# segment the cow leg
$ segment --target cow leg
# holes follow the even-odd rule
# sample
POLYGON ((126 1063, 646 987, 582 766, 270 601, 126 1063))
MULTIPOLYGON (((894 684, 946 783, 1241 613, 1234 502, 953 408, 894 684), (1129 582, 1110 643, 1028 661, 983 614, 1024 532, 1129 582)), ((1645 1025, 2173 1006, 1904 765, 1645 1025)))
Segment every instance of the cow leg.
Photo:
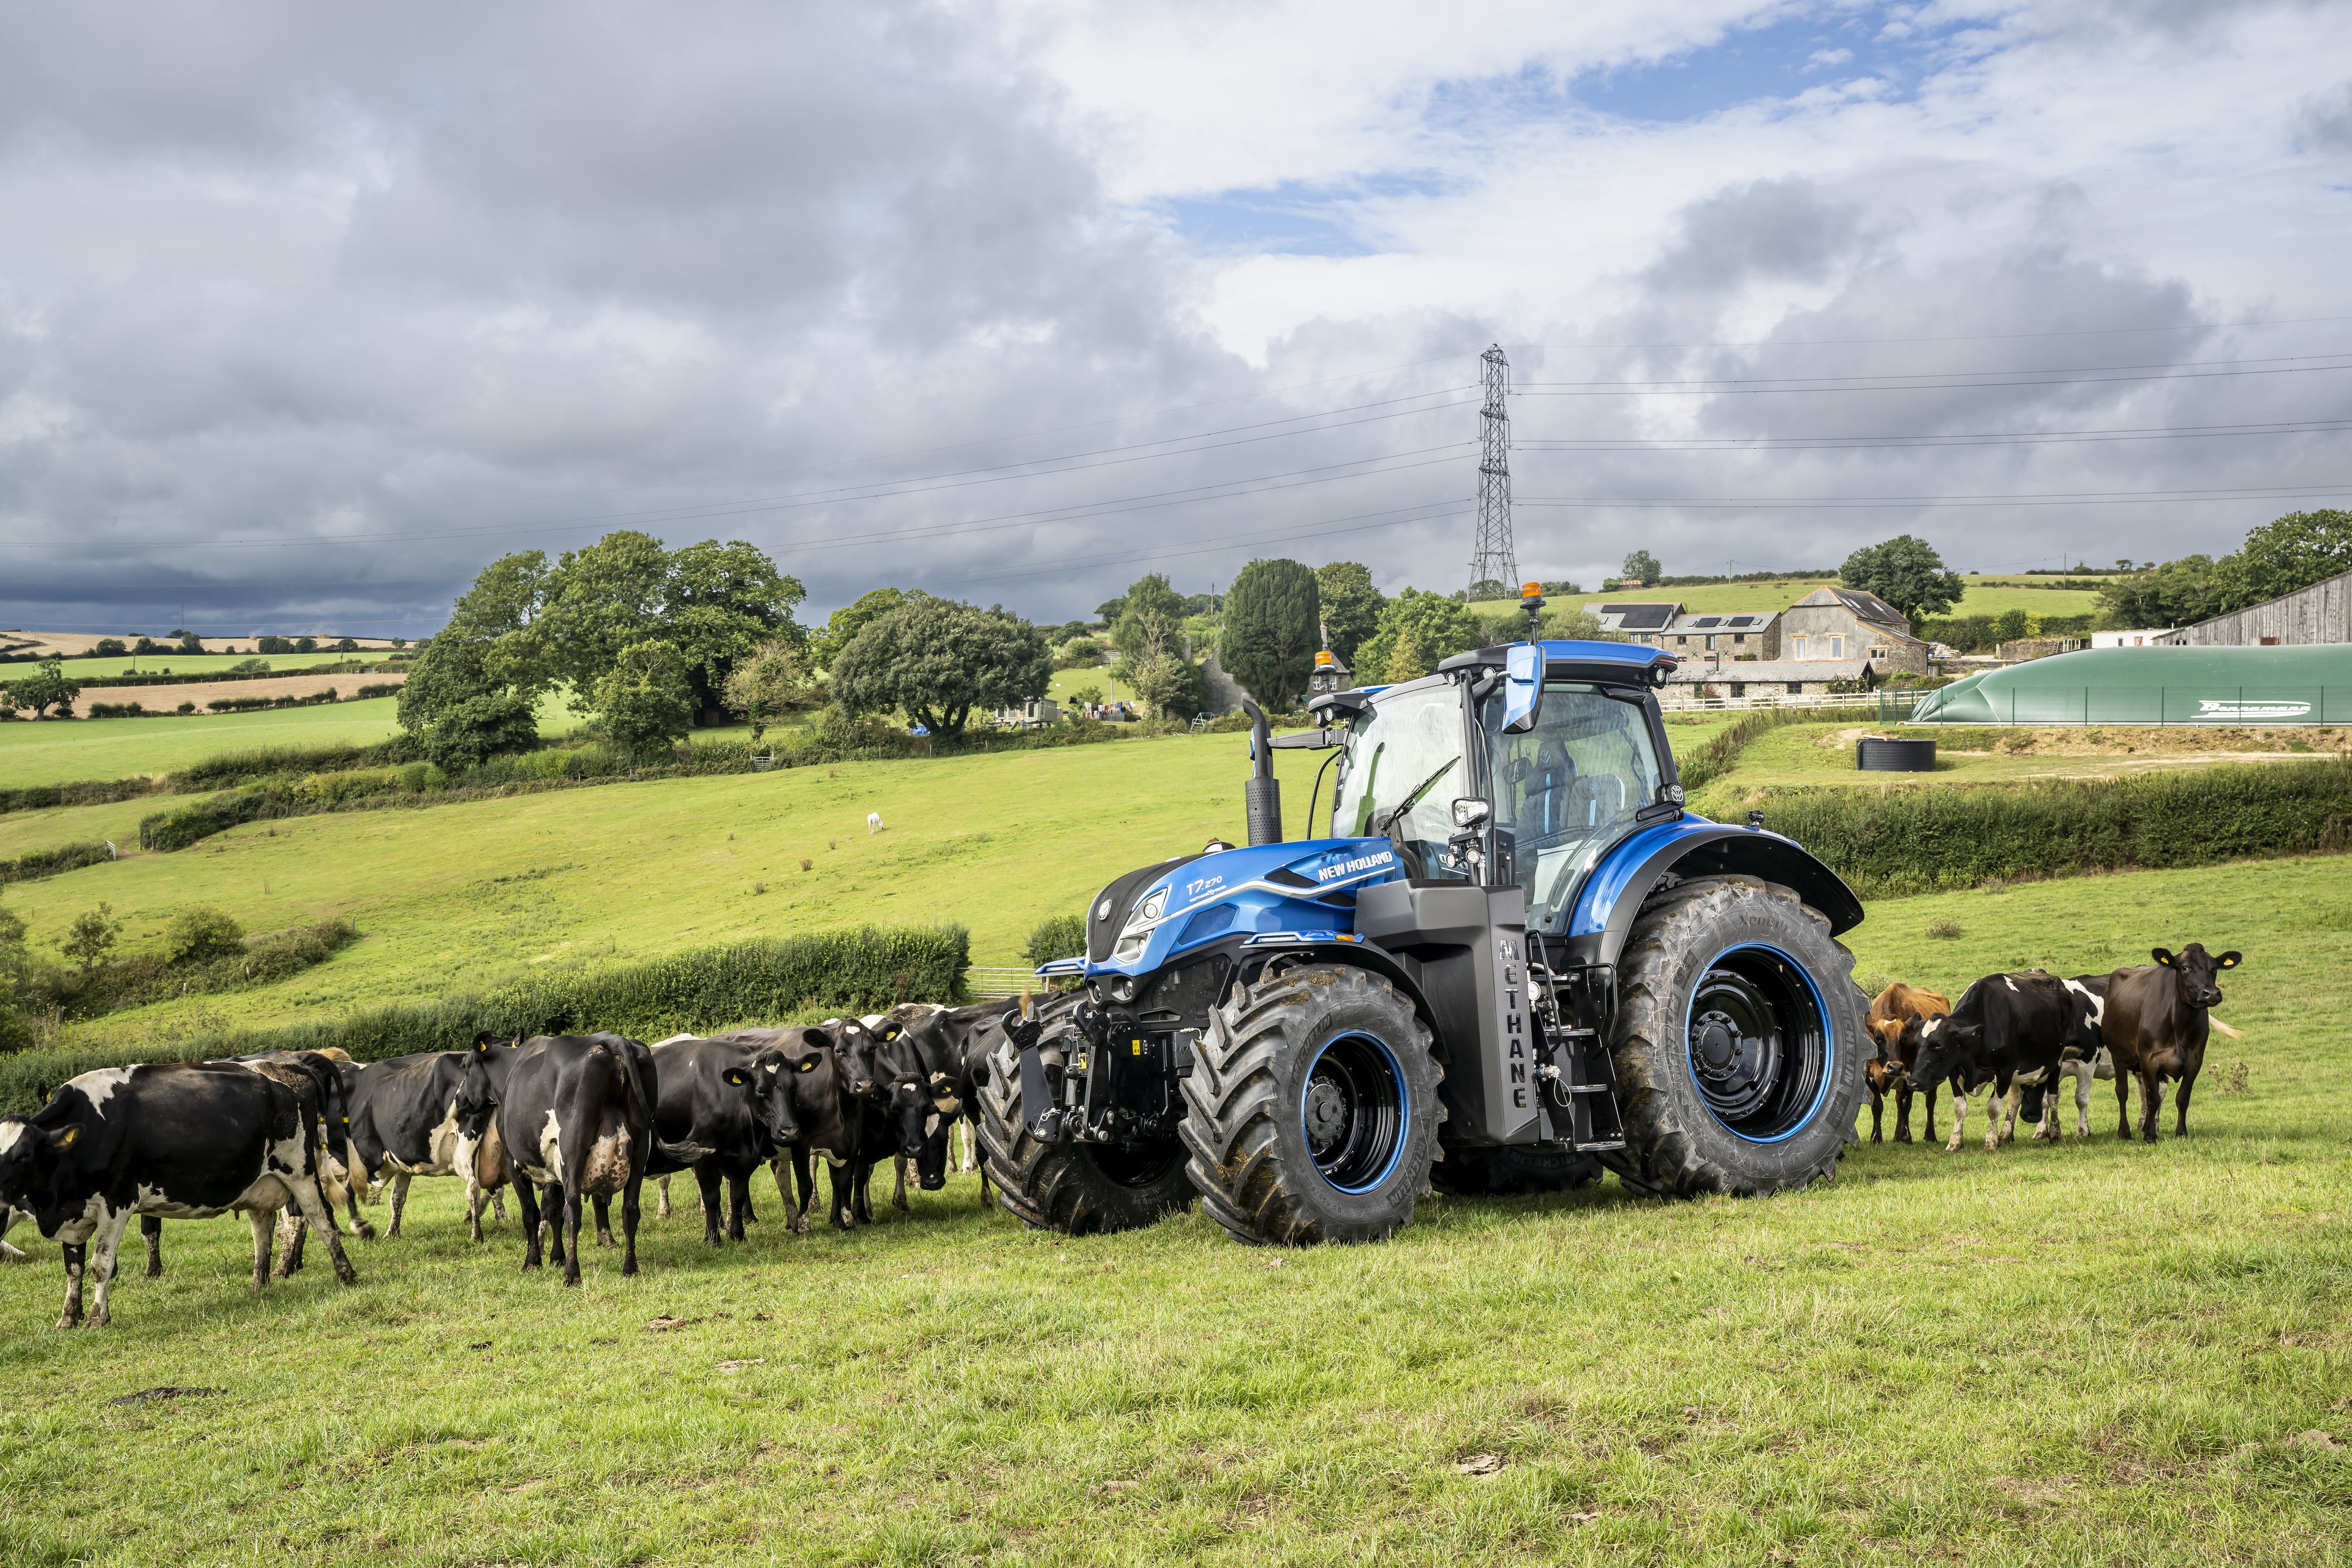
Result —
POLYGON ((390 1202, 391 1216, 386 1234, 387 1240, 400 1237, 405 1201, 412 1178, 410 1173, 404 1172, 395 1175, 393 1182, 390 1202))
POLYGON ((2158 1125, 2164 1095, 2163 1079, 2156 1070, 2148 1069, 2142 1074, 2142 1098, 2143 1103, 2142 1141, 2154 1145, 2158 1140, 2158 1125))
POLYGON ((1940 1085, 1932 1082, 1923 1089, 1925 1110, 1924 1137, 1930 1144, 1936 1140, 1935 1121, 1936 1105, 1940 1085))
POLYGON ((1951 1131, 1946 1148, 1948 1153, 1959 1152, 1963 1139, 1963 1127, 1967 1108, 1967 1093, 1956 1088, 1953 1092, 1952 1103, 1953 1118, 1951 1131))
POLYGON ((2118 1101, 2118 1137, 2128 1142, 2133 1138, 2129 1111, 2129 1098, 2132 1075, 2120 1069, 2115 1075, 2115 1085, 2118 1101))
POLYGON ((610 1194, 600 1193, 593 1196, 597 1245, 605 1247, 614 1247, 615 1243, 610 1226, 610 1194))
POLYGON ((904 1155, 897 1155, 893 1157, 896 1178, 896 1185, 892 1202, 893 1206, 903 1212, 910 1212, 907 1194, 907 1175, 908 1163, 904 1155))
POLYGON ((581 1279, 579 1233, 583 1211, 583 1195, 575 1186, 567 1186, 562 1193, 561 1240, 569 1247, 563 1259, 565 1286, 577 1286, 581 1279))
POLYGON ((794 1229, 801 1234, 808 1234, 813 1223, 809 1217, 813 1210, 815 1183, 813 1172, 811 1154, 805 1145, 797 1145, 792 1150, 791 1158, 793 1183, 798 1194, 793 1222, 794 1229))
POLYGON ((729 1238, 738 1242, 747 1242, 746 1225, 756 1222, 756 1216, 752 1212, 748 1173, 730 1171, 728 1174, 730 1204, 729 1238))
POLYGON ((699 1191, 704 1221, 706 1244, 713 1247, 721 1247, 719 1192, 720 1174, 713 1161, 704 1160, 696 1165, 692 1170, 699 1191))
POLYGON ((291 1200, 276 1209, 273 1216, 278 1259, 275 1276, 280 1279, 289 1278, 301 1268, 303 1229, 299 1213, 291 1200))
POLYGON ((1993 1112, 1988 1126, 1989 1150, 2013 1142, 2015 1126, 2021 1110, 2021 1103, 2025 1089, 2013 1082, 2005 1094, 1999 1095, 1989 1109, 1993 1112))
POLYGON ((315 1176, 297 1177, 293 1184, 293 1197, 309 1229, 318 1235, 323 1247, 327 1248, 337 1280, 347 1286, 356 1282, 356 1273, 341 1244, 341 1238, 334 1225, 332 1212, 320 1189, 315 1176))
POLYGON ((635 1250, 635 1239, 641 1214, 641 1196, 642 1176, 633 1172, 624 1187, 622 1201, 624 1247, 623 1277, 635 1276, 638 1270, 635 1250))
POLYGON ((89 1254, 89 1266, 95 1281, 95 1300, 92 1311, 82 1326, 89 1329, 105 1328, 110 1321, 110 1294, 115 1273, 115 1262, 120 1245, 131 1219, 131 1210, 104 1212, 94 1232, 89 1254))
POLYGON ((852 1163, 853 1215, 858 1224, 871 1225, 873 1221, 870 1195, 870 1182, 876 1161, 861 1159, 852 1163))
POLYGON ((146 1278, 161 1278, 163 1273, 160 1247, 162 1222, 156 1215, 143 1214, 141 1218, 142 1234, 147 1257, 146 1278))
POLYGON ((476 1174, 469 1170, 465 1177, 467 1191, 466 1205, 467 1216, 469 1239, 478 1245, 484 1240, 481 1219, 487 1195, 476 1174))
POLYGON ((1911 1142, 1910 1117, 1914 1090, 1906 1079, 1897 1083, 1894 1092, 1896 1112, 1894 1142, 1899 1144, 1911 1142))
POLYGON ((527 1178, 519 1178, 515 1184, 525 1241, 523 1269, 527 1271, 540 1268, 541 1264, 541 1214, 534 1186, 527 1178))
POLYGON ((272 1239, 272 1218, 265 1210, 249 1210, 247 1215, 252 1232, 254 1264, 252 1288, 257 1291, 265 1289, 268 1282, 272 1239))
POLYGON ((855 1171, 847 1163, 835 1163, 829 1161, 827 1173, 831 1194, 831 1220, 840 1230, 848 1231, 855 1228, 855 1171))
POLYGON ((1874 1087, 1869 1089, 1872 1118, 1871 1143, 1875 1144, 1883 1142, 1882 1131, 1882 1122, 1884 1105, 1884 1098, 1881 1091, 1874 1087))
POLYGON ((667 1219, 671 1213, 668 1186, 669 1177, 666 1174, 656 1178, 657 1196, 656 1218, 667 1219))
POLYGON ((564 1264, 567 1257, 563 1222, 564 1190, 559 1184, 542 1183, 541 1195, 542 1215, 550 1234, 549 1262, 558 1264, 564 1264))
POLYGON ((345 1199, 352 1231, 362 1239, 374 1240, 375 1233, 371 1223, 364 1218, 360 1212, 361 1188, 373 1185, 364 1167, 358 1159, 356 1149, 347 1142, 346 1169, 350 1175, 345 1191, 345 1199))
POLYGON ((57 1326, 60 1330, 79 1328, 82 1320, 83 1279, 87 1251, 86 1246, 66 1243, 60 1245, 66 1282, 63 1309, 57 1326))
POLYGON ((2179 1081, 2176 1095, 2176 1137, 2187 1137, 2187 1114, 2191 1091, 2196 1075, 2196 1069, 2192 1068, 2179 1081))

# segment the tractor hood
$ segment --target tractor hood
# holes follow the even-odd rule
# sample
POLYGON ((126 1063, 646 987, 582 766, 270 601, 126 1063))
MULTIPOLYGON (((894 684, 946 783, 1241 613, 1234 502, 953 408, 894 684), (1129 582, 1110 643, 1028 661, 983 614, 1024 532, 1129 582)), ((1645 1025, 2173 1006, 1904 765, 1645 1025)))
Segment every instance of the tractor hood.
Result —
POLYGON ((1352 837, 1287 842, 1183 857, 1130 872, 1106 887, 1087 911, 1087 972, 1136 973, 1154 970, 1186 950, 1236 933, 1304 932, 1343 933, 1352 931, 1355 893, 1364 886, 1401 879, 1405 872, 1387 837, 1352 837))

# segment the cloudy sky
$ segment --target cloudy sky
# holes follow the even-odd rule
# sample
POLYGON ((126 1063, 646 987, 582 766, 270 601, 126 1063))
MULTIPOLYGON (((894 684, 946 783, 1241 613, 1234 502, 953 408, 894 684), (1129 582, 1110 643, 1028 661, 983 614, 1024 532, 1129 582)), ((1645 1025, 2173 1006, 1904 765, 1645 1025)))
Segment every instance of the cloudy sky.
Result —
POLYGON ((761 543, 827 609, 886 582, 1015 606, 1043 620, 1080 615, 1149 569, 1198 592, 1258 554, 1366 561, 1384 585, 1460 586, 1471 550, 1480 351, 1500 342, 1510 360, 1517 554, 1525 574, 1593 581, 1642 544, 1679 572, 1832 564, 1858 543, 1913 531, 1967 569, 2221 551, 2277 512, 2352 498, 2352 5, 1708 1, 1144 4, 307 5, 0 7, 0 626, 424 633, 481 563, 513 549, 562 550, 618 526, 761 543))

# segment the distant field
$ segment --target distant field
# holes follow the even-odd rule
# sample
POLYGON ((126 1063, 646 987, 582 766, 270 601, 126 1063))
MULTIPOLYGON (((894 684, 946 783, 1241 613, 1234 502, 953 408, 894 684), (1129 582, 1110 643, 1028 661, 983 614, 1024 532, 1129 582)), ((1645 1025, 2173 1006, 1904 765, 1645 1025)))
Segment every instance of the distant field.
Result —
MULTIPOLYGON (((1836 585, 1833 579, 1791 579, 1776 582, 1588 593, 1570 597, 1577 604, 1680 601, 1693 614, 1784 609, 1820 588, 1836 585)), ((2096 582, 2084 588, 2045 589, 2021 585, 2035 579, 1969 577, 1961 605, 1946 614, 1958 616, 1999 615, 2016 608, 2036 615, 2071 616, 2092 614, 2096 610, 2096 582)), ((1481 601, 1470 605, 1474 612, 1490 620, 1517 614, 1516 601, 1481 601)))
MULTIPOLYGON (((1076 911, 1113 875, 1225 836, 1240 840, 1247 737, 1228 734, 1112 742, 1045 752, 857 764, 577 789, 462 805, 311 816, 240 827, 180 854, 139 856, 6 889, 37 944, 52 943, 73 917, 103 899, 124 919, 127 949, 152 942, 173 911, 196 902, 218 904, 256 932, 339 914, 356 921, 363 938, 332 961, 280 987, 116 1015, 90 1031, 104 1037, 180 1026, 219 1010, 260 1023, 493 982, 536 963, 642 957, 756 935, 861 924, 960 921, 972 928, 976 963, 1013 963, 1031 928, 1045 915, 1076 911), (869 837, 865 817, 878 809, 888 830, 869 837)), ((1318 753, 1279 752, 1289 829, 1301 837, 1318 753)))
MULTIPOLYGON (((382 653, 341 654, 324 652, 307 655, 190 655, 175 652, 121 658, 75 658, 60 661, 63 672, 80 681, 123 675, 218 673, 258 657, 275 671, 295 671, 319 665, 358 659, 379 662, 386 657, 382 653)), ((30 670, 28 666, 0 663, 0 681, 30 670)))
MULTIPOLYGON (((1198 1210, 1138 1233, 1070 1240, 978 1208, 970 1176, 856 1235, 788 1236, 763 1173, 749 1245, 708 1250, 691 1205, 643 1228, 639 1278, 592 1246, 580 1290, 522 1273, 512 1220, 467 1244, 448 1181, 417 1183, 402 1240, 352 1241, 360 1283, 339 1289, 320 1261, 257 1297, 247 1284, 240 1222, 167 1222, 165 1278, 141 1279, 134 1231, 109 1331, 58 1333, 58 1252, 17 1231, 35 1261, 0 1268, 0 1440, 11 1483, 0 1552, 9 1564, 245 1563, 950 1565, 974 1564, 2025 1564, 2328 1568, 2352 1559, 2345 1301, 2352 1297, 2352 1085, 2341 1069, 2341 859, 2089 879, 1876 905, 1852 940, 1863 972, 1943 987, 2014 963, 2098 970, 2192 938, 2247 953, 2221 1013, 2245 1038, 2215 1044, 2184 1140, 2126 1145, 2101 1083, 2087 1144, 1855 1147, 1834 1181, 1772 1200, 1651 1204, 1611 1182, 1546 1199, 1423 1199, 1412 1226, 1385 1245, 1287 1251, 1234 1247, 1198 1210)), ((967 876, 940 879, 950 903, 989 896, 967 876)))
POLYGON ((163 773, 210 756, 257 747, 378 742, 396 732, 395 700, 390 698, 256 712, 119 720, 0 723, 0 788, 163 773))

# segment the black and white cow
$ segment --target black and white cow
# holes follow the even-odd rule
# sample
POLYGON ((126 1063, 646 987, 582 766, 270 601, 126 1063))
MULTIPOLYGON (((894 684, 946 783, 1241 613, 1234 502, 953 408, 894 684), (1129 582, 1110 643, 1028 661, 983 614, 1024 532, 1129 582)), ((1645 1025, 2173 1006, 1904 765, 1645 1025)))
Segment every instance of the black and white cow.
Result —
MULTIPOLYGON (((2112 1055, 2102 1042, 2094 1048, 2084 1042, 2068 1044, 2053 1074, 2021 1074, 2012 1085, 2011 1095, 2020 1100, 2021 1119, 2035 1125, 2034 1140, 2060 1141, 2063 1083, 2073 1081, 2077 1116, 2076 1139, 2089 1137, 2088 1110, 2092 1082, 2114 1078, 2112 1055)), ((2102 1028, 2107 975, 2079 975, 2063 982, 2069 991, 2076 993, 2087 1013, 2089 1036, 2096 1037, 2102 1028)))
POLYGON ((1967 1100, 1978 1089, 1988 1088, 1986 1147, 1989 1152, 2013 1135, 2016 1109, 2012 1101, 2006 1128, 2000 1109, 2018 1076, 2039 1073, 2044 1082, 2054 1076, 2069 1046, 2094 1056, 2098 1043, 2088 994, 2040 970, 1984 976, 1969 985, 1948 1016, 1924 1019, 1905 1026, 1906 1035, 1916 1030, 1919 1050, 1911 1071, 1914 1082, 1949 1081, 1953 1091, 1953 1126, 1946 1150, 1956 1152, 1962 1144, 1967 1100))
POLYGON ((293 1090, 271 1077, 226 1064, 159 1064, 96 1070, 71 1079, 32 1116, 0 1118, 0 1202, 30 1213, 42 1235, 61 1243, 67 1280, 61 1329, 81 1322, 85 1266, 97 1285, 89 1327, 103 1327, 110 1319, 110 1290, 122 1233, 134 1214, 191 1220, 243 1211, 253 1225, 255 1289, 268 1283, 272 1216, 290 1201, 329 1249, 338 1278, 347 1285, 357 1279, 331 1224, 318 1176, 322 1152, 317 1126, 293 1090))
POLYGON ((355 1189, 389 1187, 391 1208, 387 1239, 400 1237, 409 1184, 415 1177, 459 1176, 463 1181, 471 1240, 482 1241, 481 1214, 487 1199, 495 1200, 509 1177, 492 1113, 499 1084, 510 1066, 514 1052, 482 1036, 472 1050, 413 1054, 360 1067, 352 1091, 348 1157, 355 1189), (469 1071, 478 1057, 481 1072, 469 1071))
POLYGON ((667 1215, 667 1175, 690 1167, 700 1189, 708 1244, 719 1247, 719 1193, 722 1178, 728 1183, 730 1201, 725 1238, 742 1242, 750 1212, 749 1178, 759 1166, 800 1140, 801 1129, 795 1105, 795 1080, 815 1066, 816 1050, 803 1046, 793 1051, 772 1041, 755 1044, 743 1038, 680 1036, 652 1046, 659 1089, 655 1121, 657 1144, 648 1169, 661 1179, 661 1214, 667 1215), (709 1151, 688 1167, 671 1160, 663 1145, 709 1151))
POLYGON ((478 1053, 468 1069, 482 1076, 473 1097, 490 1092, 497 1099, 496 1123, 514 1173, 526 1242, 523 1268, 535 1270, 541 1263, 541 1212, 542 1195, 549 1210, 552 1260, 562 1264, 567 1286, 580 1280, 578 1234, 584 1199, 623 1196, 624 1276, 637 1273, 635 1240, 640 1212, 639 1193, 654 1147, 654 1109, 658 1091, 652 1053, 643 1042, 601 1032, 591 1036, 535 1037, 514 1047, 501 1086, 488 1087, 489 1049, 478 1053))

